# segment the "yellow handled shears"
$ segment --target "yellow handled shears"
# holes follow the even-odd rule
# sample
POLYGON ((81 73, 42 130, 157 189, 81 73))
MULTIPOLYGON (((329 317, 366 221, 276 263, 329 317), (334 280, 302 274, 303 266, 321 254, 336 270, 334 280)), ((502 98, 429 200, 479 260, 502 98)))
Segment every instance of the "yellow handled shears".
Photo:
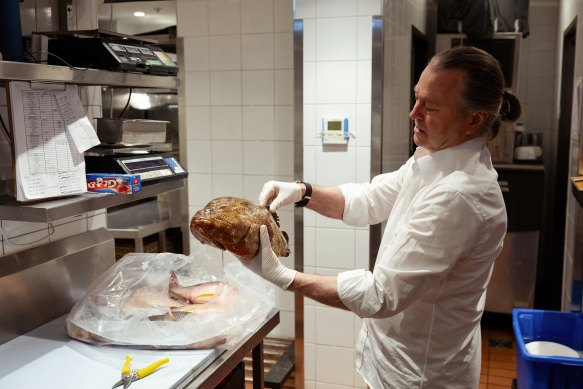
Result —
POLYGON ((131 383, 135 381, 143 378, 149 375, 157 369, 164 364, 169 362, 169 358, 164 358, 157 361, 141 369, 131 369, 131 364, 132 358, 128 355, 127 355, 121 372, 122 378, 112 386, 112 389, 123 385, 123 389, 127 389, 131 383))

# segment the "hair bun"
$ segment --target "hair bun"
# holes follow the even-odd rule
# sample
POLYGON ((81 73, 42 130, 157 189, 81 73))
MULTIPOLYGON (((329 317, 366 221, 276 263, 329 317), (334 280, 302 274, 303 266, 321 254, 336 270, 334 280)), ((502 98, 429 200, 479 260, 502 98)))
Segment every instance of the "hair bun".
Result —
POLYGON ((503 121, 515 121, 520 117, 521 113, 521 106, 519 101, 517 97, 510 92, 506 90, 503 91, 502 102, 499 111, 500 119, 503 121))

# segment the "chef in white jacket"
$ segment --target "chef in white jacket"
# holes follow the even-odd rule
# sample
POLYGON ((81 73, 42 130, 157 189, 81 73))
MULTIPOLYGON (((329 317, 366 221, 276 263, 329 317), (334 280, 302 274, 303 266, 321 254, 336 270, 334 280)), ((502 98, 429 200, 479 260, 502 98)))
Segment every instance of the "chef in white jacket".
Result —
POLYGON ((305 206, 321 214, 355 226, 363 226, 387 221, 374 269, 370 271, 360 269, 343 272, 335 276, 312 275, 295 271, 282 265, 271 249, 266 228, 261 229, 261 250, 255 259, 242 261, 246 266, 283 289, 294 290, 327 305, 349 310, 364 319, 357 346, 356 368, 370 387, 375 389, 390 388, 477 388, 479 384, 481 353, 480 321, 483 313, 487 287, 495 259, 501 251, 507 220, 503 198, 485 141, 496 136, 502 122, 515 121, 520 115, 520 102, 509 92, 505 91, 503 77, 497 61, 484 51, 469 47, 459 47, 436 54, 423 72, 414 90, 416 101, 409 117, 415 122, 414 141, 418 147, 412 157, 397 171, 376 176, 371 182, 325 187, 299 182, 291 183, 271 181, 264 185, 259 200, 273 211, 285 205, 305 206))

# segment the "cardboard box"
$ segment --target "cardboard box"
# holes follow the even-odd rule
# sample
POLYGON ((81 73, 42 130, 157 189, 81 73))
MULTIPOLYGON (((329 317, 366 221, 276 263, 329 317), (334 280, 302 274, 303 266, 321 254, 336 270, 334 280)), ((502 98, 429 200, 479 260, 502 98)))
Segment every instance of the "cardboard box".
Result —
POLYGON ((88 193, 89 192, 111 193, 118 194, 131 194, 139 192, 142 190, 141 180, 140 175, 124 174, 91 173, 86 175, 88 193))

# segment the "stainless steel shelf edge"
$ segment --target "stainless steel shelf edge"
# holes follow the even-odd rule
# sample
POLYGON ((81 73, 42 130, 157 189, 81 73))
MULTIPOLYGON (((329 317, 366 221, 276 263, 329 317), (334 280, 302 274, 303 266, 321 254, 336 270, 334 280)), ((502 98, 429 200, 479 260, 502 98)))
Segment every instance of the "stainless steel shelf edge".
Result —
POLYGON ((98 193, 87 193, 82 195, 66 198, 47 201, 31 204, 23 204, 7 196, 0 196, 0 218, 6 220, 11 220, 31 222, 44 222, 46 223, 87 212, 111 207, 132 202, 166 192, 182 189, 185 184, 185 179, 181 178, 143 186, 142 191, 131 195, 125 195, 98 193))
MULTIPOLYGON (((184 379, 182 383, 176 385, 173 389, 178 389, 213 388, 217 386, 249 352, 259 346, 262 346, 263 339, 280 323, 280 315, 279 310, 273 309, 255 331, 245 337, 238 343, 231 347, 230 349, 218 348, 219 351, 226 350, 220 355, 214 361, 201 372, 200 371, 194 372, 184 379)), ((263 360, 256 360, 253 357, 253 369, 261 369, 263 372, 263 360)), ((253 381, 253 388, 263 388, 263 384, 253 381)))
POLYGON ((544 171, 544 165, 542 164, 525 164, 515 163, 509 164, 497 163, 493 163, 493 167, 498 170, 504 170, 527 171, 544 171))
POLYGON ((12 80, 46 82, 51 82, 68 83, 80 85, 94 85, 98 86, 103 85, 123 87, 135 87, 158 88, 178 89, 180 85, 178 77, 149 75, 136 73, 116 72, 95 69, 77 70, 70 67, 18 62, 4 61, 0 61, 0 80, 12 80))

